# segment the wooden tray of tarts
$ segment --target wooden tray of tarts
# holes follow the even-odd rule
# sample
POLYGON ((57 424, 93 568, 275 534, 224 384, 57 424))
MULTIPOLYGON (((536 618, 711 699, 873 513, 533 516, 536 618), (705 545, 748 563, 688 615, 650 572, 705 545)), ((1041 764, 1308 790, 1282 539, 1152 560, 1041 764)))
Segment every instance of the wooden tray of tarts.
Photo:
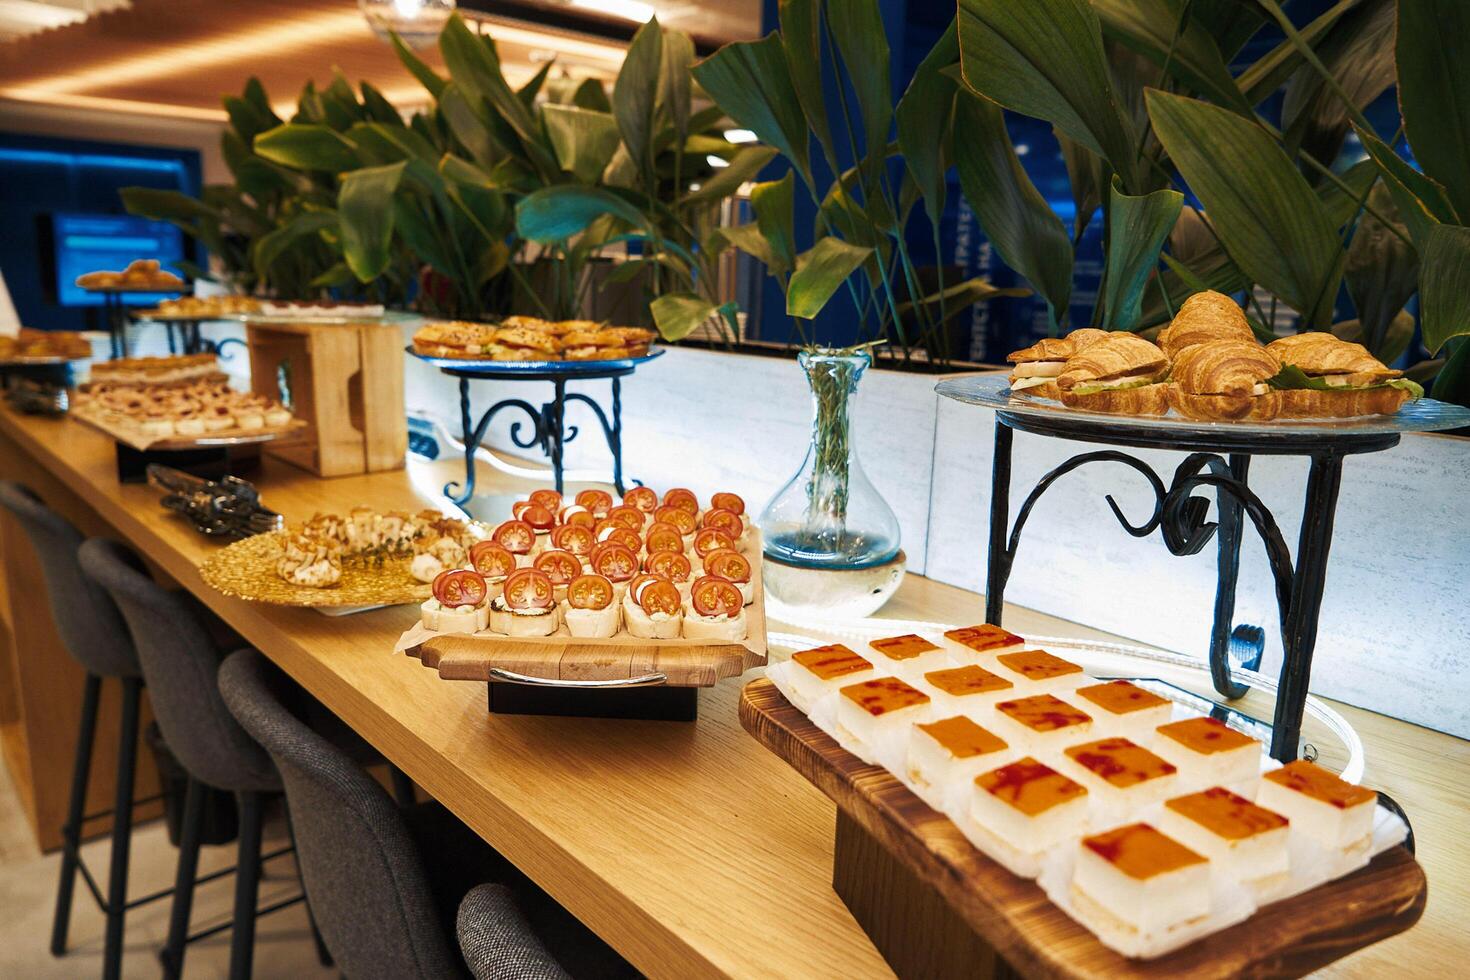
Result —
POLYGON ((1245 921, 1154 960, 1128 959, 1104 946, 1091 932, 1053 904, 1035 881, 1016 876, 976 849, 947 817, 928 806, 882 766, 867 764, 840 746, 764 678, 745 686, 738 707, 743 728, 838 804, 838 825, 834 885, 883 953, 928 976, 985 974, 1037 977, 1190 977, 1299 976, 1412 926, 1423 913, 1428 892, 1424 872, 1404 846, 1392 847, 1352 874, 1263 908, 1245 921))

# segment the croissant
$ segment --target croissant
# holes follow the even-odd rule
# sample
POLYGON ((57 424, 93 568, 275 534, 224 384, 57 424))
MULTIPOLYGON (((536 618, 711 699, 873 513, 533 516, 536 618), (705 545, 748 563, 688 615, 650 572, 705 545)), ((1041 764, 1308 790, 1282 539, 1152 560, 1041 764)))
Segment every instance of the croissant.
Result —
POLYGON ((1192 346, 1182 351, 1174 361, 1171 379, 1187 395, 1217 395, 1250 396, 1257 385, 1280 372, 1281 365, 1268 349, 1252 342, 1233 340, 1218 340, 1192 346))
POLYGON ((1040 340, 1031 346, 1011 353, 1006 360, 1011 363, 1021 363, 1042 361, 1065 360, 1076 352, 1075 343, 1068 337, 1052 338, 1048 337, 1040 340))
POLYGON ((1057 383, 1060 390, 1065 393, 1080 384, 1108 381, 1119 381, 1131 376, 1154 381, 1168 369, 1168 360, 1163 351, 1148 341, 1128 332, 1112 332, 1068 360, 1062 373, 1058 376, 1057 383))
POLYGON ((1281 418, 1349 418, 1367 415, 1393 414, 1407 401, 1413 397, 1410 392, 1398 388, 1386 387, 1328 392, 1305 389, 1281 390, 1281 418))
POLYGON ((1377 380, 1400 377, 1403 372, 1390 369, 1371 354, 1363 345, 1344 341, 1328 332, 1305 332, 1275 340, 1266 347, 1283 363, 1295 366, 1310 375, 1354 375, 1349 384, 1365 384, 1377 380))
POLYGON ((1255 342, 1254 335, 1244 314, 1236 303, 1223 293, 1207 290, 1192 295, 1183 303, 1173 320, 1159 335, 1159 346, 1173 359, 1190 346, 1225 339, 1255 342))
POLYGON ((1069 390, 1059 392, 1059 400, 1066 406, 1095 412, 1130 415, 1163 415, 1168 411, 1169 405, 1167 394, 1170 384, 1156 383, 1139 387, 1110 389, 1081 394, 1069 390))

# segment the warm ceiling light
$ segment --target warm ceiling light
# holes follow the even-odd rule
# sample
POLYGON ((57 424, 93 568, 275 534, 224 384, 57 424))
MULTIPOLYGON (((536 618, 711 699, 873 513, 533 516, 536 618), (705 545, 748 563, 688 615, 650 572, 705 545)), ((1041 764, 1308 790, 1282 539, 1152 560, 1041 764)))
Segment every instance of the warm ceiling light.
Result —
POLYGON ((456 0, 358 0, 359 9, 376 34, 385 41, 389 39, 390 32, 396 32, 409 47, 418 48, 433 43, 456 7, 456 0))
POLYGON ((655 17, 656 11, 651 4, 633 0, 568 0, 570 6, 589 10, 622 18, 639 23, 645 23, 655 17))

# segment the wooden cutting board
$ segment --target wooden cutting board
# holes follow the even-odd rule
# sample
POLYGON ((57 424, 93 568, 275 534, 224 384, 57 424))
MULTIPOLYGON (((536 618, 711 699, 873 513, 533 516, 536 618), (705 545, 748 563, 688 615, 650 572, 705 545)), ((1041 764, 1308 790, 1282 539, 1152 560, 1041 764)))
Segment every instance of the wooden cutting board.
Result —
POLYGON ((896 883, 891 874, 880 885, 887 902, 870 901, 880 889, 860 879, 882 863, 869 860, 867 869, 835 868, 838 891, 891 962, 912 952, 886 947, 889 940, 923 945, 929 919, 909 915, 902 931, 877 917, 904 917, 906 909, 891 897, 909 893, 911 907, 929 896, 938 897, 979 940, 1025 977, 1176 977, 1299 976, 1412 926, 1423 914, 1427 892, 1425 873, 1405 847, 1392 847, 1357 872, 1262 909, 1243 923, 1206 937, 1174 953, 1149 961, 1130 960, 1112 951, 1053 904, 1035 882, 1015 876, 973 847, 948 818, 930 808, 883 767, 867 764, 846 751, 789 702, 769 680, 760 679, 744 688, 738 710, 744 728, 837 803, 840 826, 853 824, 913 881, 896 883))

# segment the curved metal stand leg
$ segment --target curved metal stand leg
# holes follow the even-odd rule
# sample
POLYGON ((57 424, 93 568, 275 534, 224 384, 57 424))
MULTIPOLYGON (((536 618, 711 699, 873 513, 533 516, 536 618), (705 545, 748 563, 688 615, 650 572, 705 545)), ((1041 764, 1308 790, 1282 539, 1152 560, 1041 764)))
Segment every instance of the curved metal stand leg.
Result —
POLYGON ((1014 432, 997 419, 995 426, 994 451, 992 470, 991 501, 986 594, 986 622, 997 626, 1001 625, 1005 588, 1010 569, 1005 546, 1009 520, 1009 497, 1011 482, 1011 461, 1014 432))
POLYGON ((472 428, 471 407, 468 378, 459 378, 461 416, 466 474, 464 484, 452 481, 444 485, 443 492, 456 505, 463 506, 473 497, 476 483, 475 453, 481 444, 491 422, 505 408, 517 408, 525 412, 531 421, 533 431, 530 438, 523 439, 520 434, 520 421, 511 426, 511 439, 519 446, 526 448, 537 444, 546 445, 546 421, 541 411, 524 400, 507 399, 497 403, 487 410, 472 428))
POLYGON ((611 421, 598 403, 587 395, 575 392, 567 394, 562 400, 564 404, 574 402, 585 404, 593 413, 599 423, 612 456, 613 483, 620 496, 626 492, 622 469, 621 414, 621 381, 616 377, 611 379, 612 388, 611 421))
POLYGON ((564 379, 554 380, 554 400, 543 408, 542 417, 544 421, 544 428, 546 447, 552 466, 555 490, 561 494, 564 489, 564 444, 566 436, 564 429, 566 392, 564 379))
MULTIPOLYGON (((1222 489, 1215 494, 1218 518, 1217 559, 1217 584, 1209 656, 1212 679, 1217 692, 1228 699, 1238 699, 1248 693, 1249 687, 1233 680, 1230 673, 1230 656, 1243 523, 1243 509, 1240 502, 1222 489)), ((1250 456, 1231 454, 1228 474, 1242 485, 1247 483, 1250 456)))

